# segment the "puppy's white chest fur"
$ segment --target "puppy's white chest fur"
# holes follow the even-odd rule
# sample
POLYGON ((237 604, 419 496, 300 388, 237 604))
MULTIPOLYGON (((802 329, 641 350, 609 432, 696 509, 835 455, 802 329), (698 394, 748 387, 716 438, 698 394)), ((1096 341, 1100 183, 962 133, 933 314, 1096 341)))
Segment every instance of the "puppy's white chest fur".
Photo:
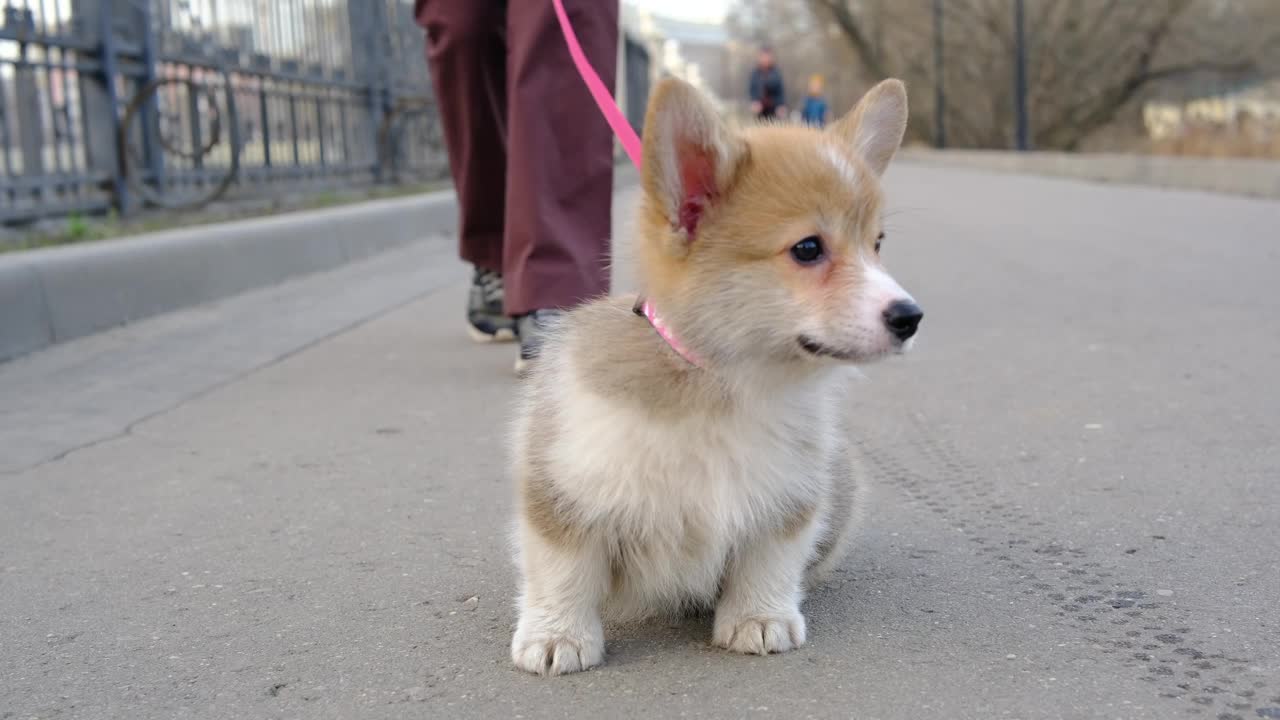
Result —
POLYGON ((561 377, 566 387, 559 408, 561 429, 546 457, 563 500, 596 540, 609 546, 613 581, 605 606, 610 615, 642 615, 686 604, 705 604, 713 601, 728 559, 747 541, 767 533, 821 531, 832 455, 839 449, 837 378, 827 376, 758 397, 748 394, 713 414, 663 418, 576 387, 571 371, 561 377))

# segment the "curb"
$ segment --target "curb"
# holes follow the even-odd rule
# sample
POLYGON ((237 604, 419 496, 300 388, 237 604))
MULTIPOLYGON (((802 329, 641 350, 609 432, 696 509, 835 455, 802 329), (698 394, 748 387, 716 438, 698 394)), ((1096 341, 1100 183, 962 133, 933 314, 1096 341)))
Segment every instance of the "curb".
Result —
POLYGON ((1110 182, 1161 188, 1210 192, 1259 198, 1280 199, 1280 161, 1233 158, 1203 158, 1093 153, 1085 154, 1042 152, 1023 153, 1004 151, 940 150, 920 148, 904 148, 899 157, 905 161, 936 166, 1059 177, 1096 182, 1110 182))
POLYGON ((216 300, 298 276, 332 269, 421 239, 429 234, 450 233, 456 225, 456 201, 452 190, 422 195, 366 202, 348 206, 228 222, 79 245, 0 254, 0 362, 62 342, 166 312, 216 300))

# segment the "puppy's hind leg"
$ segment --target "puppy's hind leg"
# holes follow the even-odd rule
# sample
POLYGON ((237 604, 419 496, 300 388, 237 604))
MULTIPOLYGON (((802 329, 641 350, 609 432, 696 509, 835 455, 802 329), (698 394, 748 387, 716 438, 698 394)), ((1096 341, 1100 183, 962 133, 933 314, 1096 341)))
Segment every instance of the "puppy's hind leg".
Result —
POLYGON ((846 448, 837 454, 831 464, 826 527, 818 541, 814 558, 806 573, 806 586, 811 590, 819 586, 827 577, 846 557, 850 540, 860 524, 865 504, 865 473, 852 448, 846 448))
POLYGON ((512 641, 512 659, 519 668, 539 675, 558 675, 581 671, 602 663, 604 659, 604 638, 599 609, 610 582, 608 557, 601 543, 582 542, 582 538, 549 538, 521 521, 520 535, 521 561, 523 573, 518 625, 512 641))

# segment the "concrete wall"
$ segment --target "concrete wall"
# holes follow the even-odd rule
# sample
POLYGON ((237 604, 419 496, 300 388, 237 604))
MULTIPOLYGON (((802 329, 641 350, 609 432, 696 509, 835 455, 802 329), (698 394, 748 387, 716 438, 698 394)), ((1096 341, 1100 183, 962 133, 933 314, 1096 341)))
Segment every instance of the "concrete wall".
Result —
POLYGON ((54 344, 169 311, 223 298, 245 291, 278 283, 291 277, 323 271, 425 238, 429 234, 450 234, 456 223, 456 203, 452 190, 435 193, 153 233, 128 238, 0 254, 0 362, 54 344))
POLYGON ((1036 152, 938 150, 923 148, 905 148, 899 157, 912 162, 998 171, 1065 177, 1084 180, 1206 191, 1275 199, 1280 199, 1280 161, 1230 158, 1200 158, 1115 154, 1079 154, 1036 152))

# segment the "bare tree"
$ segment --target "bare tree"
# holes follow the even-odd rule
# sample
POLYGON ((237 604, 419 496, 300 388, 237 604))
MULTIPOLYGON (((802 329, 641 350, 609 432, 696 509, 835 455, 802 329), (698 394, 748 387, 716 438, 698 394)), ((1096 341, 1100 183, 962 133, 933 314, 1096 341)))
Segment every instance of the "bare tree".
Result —
MULTIPOLYGON (((1111 125, 1150 91, 1194 77, 1229 82, 1277 70, 1280 51, 1280 1, 1259 0, 1026 0, 1026 39, 1032 143, 1041 148, 1074 149, 1100 129, 1111 125)), ((851 58, 858 73, 838 73, 859 90, 885 76, 901 76, 909 86, 914 111, 908 135, 919 141, 933 141, 934 77, 933 0, 740 0, 741 21, 745 26, 764 16, 771 23, 762 27, 774 33, 791 31, 798 23, 781 24, 776 19, 789 13, 809 18, 810 35, 783 39, 799 47, 817 48, 829 58, 851 58)), ((945 56, 943 81, 947 90, 946 119, 950 144, 973 147, 1009 147, 1012 143, 1014 30, 1011 0, 942 0, 945 56)), ((810 63, 815 59, 794 57, 791 62, 810 63)))

